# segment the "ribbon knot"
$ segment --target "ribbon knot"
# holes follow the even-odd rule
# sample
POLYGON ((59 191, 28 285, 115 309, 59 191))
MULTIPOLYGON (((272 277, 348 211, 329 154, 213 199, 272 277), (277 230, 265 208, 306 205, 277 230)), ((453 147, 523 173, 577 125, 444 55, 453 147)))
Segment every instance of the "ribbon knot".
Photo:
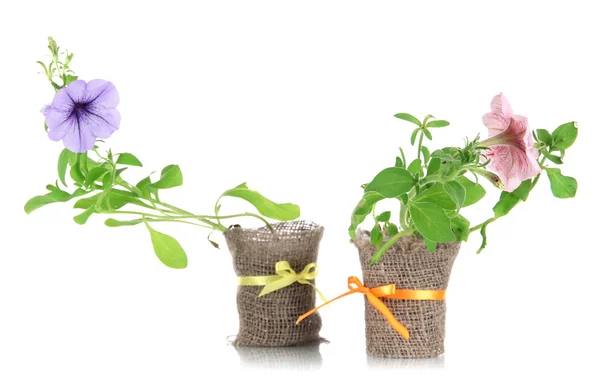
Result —
POLYGON ((318 294, 323 302, 327 302, 322 294, 311 281, 315 279, 318 274, 318 268, 316 263, 310 263, 299 273, 295 272, 287 261, 280 261, 276 263, 275 268, 276 275, 268 276, 252 276, 238 277, 238 284, 242 286, 264 286, 259 295, 260 297, 296 283, 308 285, 312 286, 318 294))
POLYGON ((393 328, 407 340, 410 338, 410 334, 406 327, 400 323, 386 305, 382 302, 380 298, 409 300, 443 300, 445 297, 445 290, 397 290, 395 284, 390 284, 373 288, 369 288, 363 285, 359 278, 352 276, 348 278, 348 287, 349 291, 311 310, 297 319, 297 324, 326 305, 344 297, 356 293, 363 293, 367 298, 368 302, 378 310, 383 315, 393 328))

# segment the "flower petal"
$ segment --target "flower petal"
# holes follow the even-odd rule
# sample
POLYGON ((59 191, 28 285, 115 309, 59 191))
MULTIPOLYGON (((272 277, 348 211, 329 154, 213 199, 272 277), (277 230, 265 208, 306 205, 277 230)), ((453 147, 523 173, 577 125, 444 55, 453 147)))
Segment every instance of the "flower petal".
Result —
POLYGON ((498 114, 509 118, 513 116, 513 111, 506 97, 501 93, 493 98, 490 105, 491 111, 498 114))
POLYGON ((65 135, 63 139, 63 143, 67 149, 73 152, 78 153, 83 153, 93 149, 96 139, 91 132, 90 132, 76 128, 71 130, 65 135))
POLYGON ((58 141, 62 139, 69 131, 73 130, 77 122, 75 118, 72 114, 71 110, 58 109, 53 107, 51 107, 46 110, 46 123, 48 127, 48 135, 50 139, 54 141, 58 141))
POLYGON ((99 79, 94 79, 87 83, 86 92, 86 99, 85 103, 96 106, 101 106, 105 108, 116 108, 120 100, 119 95, 115 87, 111 82, 99 79))
MULTIPOLYGON (((85 102, 87 92, 86 89, 86 81, 78 79, 72 82, 64 89, 67 95, 73 103, 80 103, 85 102)), ((54 105, 54 100, 53 103, 54 105)))
POLYGON ((517 147, 506 145, 493 146, 495 147, 485 155, 491 159, 488 168, 499 176, 503 182, 505 191, 511 192, 519 186, 522 181, 532 178, 541 172, 537 159, 532 157, 528 152, 523 151, 517 147))
POLYGON ((489 138, 495 136, 505 131, 509 127, 511 119, 510 117, 506 117, 500 114, 493 112, 484 114, 482 118, 483 123, 488 129, 489 138))
POLYGON ((94 107, 91 103, 85 107, 87 108, 81 110, 80 117, 81 130, 89 132, 98 138, 106 139, 110 137, 114 131, 116 131, 119 127, 121 115, 115 108, 106 109, 99 106, 94 107))

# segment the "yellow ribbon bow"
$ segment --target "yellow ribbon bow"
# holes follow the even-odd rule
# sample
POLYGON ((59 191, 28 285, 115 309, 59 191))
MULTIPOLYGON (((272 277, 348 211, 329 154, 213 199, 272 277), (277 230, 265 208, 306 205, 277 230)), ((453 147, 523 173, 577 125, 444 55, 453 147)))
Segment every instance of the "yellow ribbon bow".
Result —
POLYGON ((301 284, 306 284, 312 286, 318 294, 323 302, 327 302, 323 295, 310 280, 314 280, 318 273, 318 268, 316 263, 310 263, 299 273, 295 272, 287 261, 280 261, 276 263, 275 270, 277 275, 267 276, 250 276, 238 277, 238 285, 243 286, 264 286, 259 295, 259 297, 278 290, 291 285, 297 282, 301 284))
POLYGON ((359 278, 352 276, 348 278, 348 287, 349 291, 311 310, 298 318, 297 324, 326 305, 344 297, 356 293, 361 293, 367 296, 369 303, 377 309, 387 320, 395 330, 407 340, 409 340, 410 335, 407 329, 397 320, 389 309, 379 298, 410 300, 445 300, 445 290, 397 290, 394 283, 370 289, 363 285, 359 278))

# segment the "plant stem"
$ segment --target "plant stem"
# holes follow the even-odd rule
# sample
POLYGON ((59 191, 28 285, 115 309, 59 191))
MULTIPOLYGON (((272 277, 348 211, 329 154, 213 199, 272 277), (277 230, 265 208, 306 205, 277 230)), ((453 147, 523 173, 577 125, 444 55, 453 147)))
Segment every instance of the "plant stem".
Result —
POLYGON ((420 162, 421 154, 422 143, 423 141, 424 133, 425 132, 421 131, 418 145, 418 159, 420 162))
POLYGON ((410 235, 415 231, 411 230, 406 230, 398 233, 392 237, 383 245, 376 251, 371 260, 371 264, 376 264, 383 254, 399 239, 404 236, 410 235))

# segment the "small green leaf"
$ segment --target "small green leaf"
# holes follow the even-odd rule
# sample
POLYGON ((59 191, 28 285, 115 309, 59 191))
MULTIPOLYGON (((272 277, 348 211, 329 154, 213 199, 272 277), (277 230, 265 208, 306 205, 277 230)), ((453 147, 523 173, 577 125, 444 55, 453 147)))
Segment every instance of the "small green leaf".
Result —
POLYGON ((409 114, 405 113, 398 113, 394 115, 397 118, 416 124, 417 126, 421 126, 421 122, 415 117, 409 114))
POLYGON ((491 220, 486 221, 481 228, 480 233, 482 237, 482 243, 480 247, 477 252, 477 254, 480 254, 483 249, 487 246, 487 237, 486 232, 488 224, 493 220, 489 219, 491 220))
POLYGON ((108 172, 108 169, 107 169, 103 167, 96 167, 92 169, 91 169, 87 175, 84 182, 84 186, 89 186, 95 182, 98 179, 108 172))
POLYGON ((419 195, 414 198, 414 202, 427 202, 435 204, 443 209, 450 210, 456 210, 456 203, 449 194, 444 187, 443 183, 436 183, 431 187, 424 191, 419 195))
POLYGON ((455 181, 450 181, 445 183, 443 187, 448 194, 456 204, 456 206, 459 210, 463 205, 465 201, 466 195, 466 190, 459 182, 455 181))
MULTIPOLYGON (((121 208, 127 204, 133 204, 142 207, 149 208, 153 208, 148 205, 137 199, 133 194, 118 190, 112 189, 110 192, 110 200, 111 210, 117 210, 121 208)), ((75 203, 74 208, 86 209, 96 205, 98 201, 103 195, 106 200, 105 192, 102 192, 97 194, 90 197, 83 198, 79 200, 75 203)))
POLYGON ((435 251, 437 247, 437 242, 429 240, 430 239, 424 238, 427 250, 432 253, 435 252, 435 251))
POLYGON ((253 205, 257 209, 259 213, 269 218, 281 221, 288 221, 297 219, 300 215, 300 209, 297 205, 289 203, 278 204, 266 198, 256 191, 248 189, 245 183, 244 183, 234 188, 226 191, 222 195, 222 197, 226 196, 235 197, 245 200, 253 205))
POLYGON ((401 158, 397 156, 396 159, 395 163, 395 167, 404 168, 404 164, 401 158))
POLYGON ((169 165, 162 170, 160 179, 156 182, 149 185, 151 187, 158 189, 167 189, 177 187, 183 185, 183 177, 179 166, 175 165, 169 165))
POLYGON ((411 140, 410 138, 411 144, 412 145, 414 145, 416 141, 416 138, 419 132, 420 132, 420 128, 416 128, 411 135, 411 140))
POLYGON ((59 179, 65 187, 67 187, 66 180, 65 181, 66 171, 67 167, 69 163, 69 160, 73 153, 69 150, 65 148, 66 149, 63 149, 59 156, 57 168, 58 172, 59 179))
POLYGON ((409 206, 411 217, 418 231, 426 238, 432 241, 441 242, 453 242, 456 238, 451 228, 450 220, 442 208, 432 203, 426 202, 411 202, 409 206))
POLYGON ((551 134, 545 129, 537 129, 536 132, 537 132, 537 136, 539 140, 540 141, 548 146, 552 146, 553 142, 553 138, 551 134))
POLYGON ((578 134, 578 130, 576 122, 571 122, 560 125, 552 134, 553 142, 552 147, 561 150, 565 150, 572 146, 576 139, 578 134))
POLYGON ((512 193, 513 195, 517 196, 520 200, 525 201, 526 201, 531 190, 532 186, 532 180, 530 179, 522 182, 512 193))
POLYGON ((71 167, 70 172, 70 176, 72 180, 80 184, 84 184, 85 178, 83 174, 82 174, 80 170, 79 163, 76 163, 71 167))
POLYGON ((466 218, 461 215, 457 215, 451 219, 451 226, 452 230, 456 236, 457 240, 467 242, 470 232, 470 222, 466 218))
POLYGON ((82 225, 86 223, 89 218, 95 211, 95 207, 92 206, 87 209, 80 214, 74 217, 73 218, 76 223, 82 225))
POLYGON ((390 211, 386 211, 377 216, 376 220, 379 222, 387 222, 390 220, 391 216, 391 212, 390 211))
POLYGON ((430 131, 428 129, 424 128, 422 130, 426 137, 430 140, 432 140, 432 135, 430 131))
POLYGON ((352 214, 351 221, 351 225, 348 230, 351 238, 354 239, 356 238, 356 230, 358 227, 371 212, 375 204, 379 201, 385 198, 377 192, 365 192, 362 198, 354 210, 352 214))
POLYGON ((429 121, 426 125, 426 127, 434 128, 445 127, 449 125, 450 124, 448 121, 442 120, 432 120, 434 121, 429 121))
POLYGON ((520 200, 518 196, 508 192, 503 191, 498 202, 496 204, 493 209, 496 218, 502 217, 507 214, 518 204, 520 200))
POLYGON ((416 182, 410 172, 404 169, 395 167, 385 169, 375 176, 375 177, 365 188, 365 192, 375 191, 387 198, 393 198, 410 191, 416 182))
POLYGON ((137 157, 130 153, 121 153, 118 158, 116 162, 118 164, 128 165, 142 167, 144 166, 142 164, 137 157))
POLYGON ((429 149, 425 146, 422 146, 421 149, 421 151, 423 155, 424 160, 424 164, 427 164, 429 161, 430 157, 430 153, 429 149))
POLYGON ((408 203, 408 194, 404 193, 406 194, 401 194, 399 197, 400 201, 404 204, 407 205, 408 203))
POLYGON ((135 187, 141 192, 141 195, 137 195, 139 196, 146 199, 150 199, 152 194, 158 195, 158 190, 150 185, 152 184, 150 177, 151 176, 148 176, 137 183, 135 187))
POLYGON ((561 158, 560 157, 550 153, 544 148, 539 151, 547 158, 547 159, 556 164, 563 164, 563 162, 561 158))
POLYGON ((571 177, 562 175, 561 170, 556 168, 545 168, 550 182, 552 192, 555 197, 563 199, 567 198, 571 198, 576 195, 577 187, 578 185, 576 179, 571 177))
POLYGON ((450 154, 446 153, 441 150, 435 150, 431 155, 432 158, 438 158, 444 161, 453 161, 455 160, 450 154))
POLYGON ((424 173, 421 164, 421 160, 419 159, 415 159, 415 160, 411 162, 412 163, 408 166, 407 170, 414 175, 418 174, 422 176, 424 173))
POLYGON ((371 244, 375 246, 377 248, 379 248, 383 242, 383 235, 381 231, 380 224, 376 223, 371 232, 370 236, 370 240, 371 244))
POLYGON ((427 176, 430 176, 435 174, 440 170, 441 164, 441 159, 439 158, 432 158, 428 165, 427 170, 427 176))
POLYGON ((109 227, 133 226, 141 223, 144 221, 141 219, 137 219, 124 221, 115 219, 114 218, 110 218, 105 221, 105 225, 109 227))
POLYGON ((170 236, 157 231, 152 228, 146 221, 145 223, 150 233, 151 239, 155 253, 162 263, 169 267, 179 269, 187 267, 187 255, 177 240, 170 236))
POLYGON ((398 232, 398 227, 393 223, 387 223, 385 228, 387 235, 392 236, 397 234, 398 232))
POLYGON ((65 86, 69 85, 72 82, 78 79, 78 76, 70 75, 71 74, 66 74, 65 77, 65 86))
POLYGON ((461 176, 455 180, 460 183, 465 189, 466 193, 465 200, 463 207, 467 207, 476 203, 482 199, 486 194, 486 190, 480 184, 473 182, 465 176, 461 176))

